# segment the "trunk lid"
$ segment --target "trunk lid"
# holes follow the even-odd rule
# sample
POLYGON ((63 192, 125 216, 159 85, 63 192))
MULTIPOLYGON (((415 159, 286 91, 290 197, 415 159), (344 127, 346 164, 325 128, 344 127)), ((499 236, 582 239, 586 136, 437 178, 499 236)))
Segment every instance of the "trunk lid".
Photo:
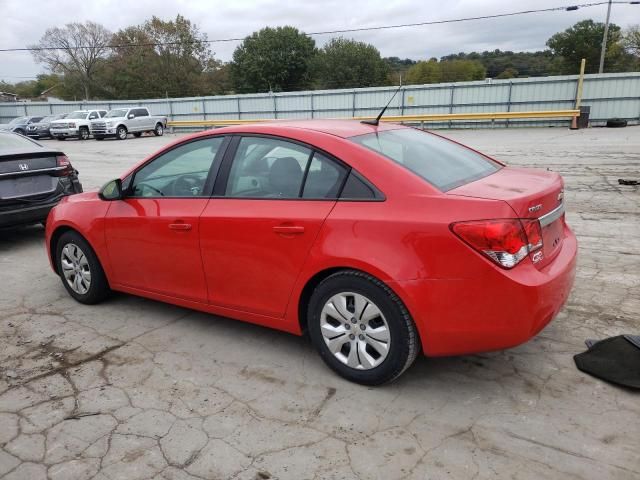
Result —
POLYGON ((62 155, 58 152, 47 151, 26 153, 19 150, 13 152, 4 150, 0 157, 0 206, 6 207, 20 201, 20 199, 36 201, 40 199, 44 199, 56 193, 59 181, 59 174, 61 169, 57 164, 57 155, 62 155))
POLYGON ((509 167, 504 167, 491 175, 448 191, 448 195, 462 196, 506 201, 510 205, 518 218, 539 218, 541 223, 543 242, 543 248, 530 256, 538 268, 542 268, 551 262, 560 249, 563 240, 564 216, 563 191, 564 185, 561 176, 554 172, 536 169, 509 167))

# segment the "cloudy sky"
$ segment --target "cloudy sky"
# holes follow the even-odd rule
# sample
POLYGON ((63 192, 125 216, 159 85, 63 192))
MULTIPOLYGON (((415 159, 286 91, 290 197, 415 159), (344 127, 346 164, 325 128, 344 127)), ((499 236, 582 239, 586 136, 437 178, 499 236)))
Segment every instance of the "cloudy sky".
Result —
MULTIPOLYGON (((179 13, 194 21, 210 39, 242 37, 265 26, 291 25, 308 32, 408 23, 496 14, 516 11, 573 5, 585 0, 522 0, 507 2, 500 0, 335 0, 295 2, 283 0, 161 0, 94 0, 83 2, 62 0, 27 2, 23 0, 0 0, 0 48, 16 48, 36 43, 48 27, 63 25, 68 22, 89 20, 103 24, 112 31, 141 22, 153 15, 169 20, 179 13)), ((355 33, 344 35, 374 44, 383 55, 417 59, 437 57, 451 53, 498 49, 520 51, 533 51, 544 48, 546 40, 554 33, 586 18, 605 21, 606 5, 570 11, 541 13, 478 21, 355 33)), ((0 78, 12 82, 31 78, 45 70, 34 62, 29 52, 0 52, 0 78)), ((613 5, 611 21, 623 27, 640 22, 640 5, 613 5)), ((237 42, 212 44, 212 49, 220 60, 229 61, 237 42)), ((332 36, 321 35, 314 37, 320 46, 332 36)))

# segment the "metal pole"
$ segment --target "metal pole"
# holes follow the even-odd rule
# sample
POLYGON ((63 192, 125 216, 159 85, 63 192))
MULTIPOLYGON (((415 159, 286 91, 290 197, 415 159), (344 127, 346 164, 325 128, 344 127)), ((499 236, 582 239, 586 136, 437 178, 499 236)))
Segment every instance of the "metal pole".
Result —
POLYGON ((607 12, 604 30, 602 43, 601 48, 601 53, 600 58, 599 69, 598 73, 602 74, 603 72, 604 63, 607 43, 608 32, 610 16, 612 3, 612 0, 609 0, 608 3, 607 12))

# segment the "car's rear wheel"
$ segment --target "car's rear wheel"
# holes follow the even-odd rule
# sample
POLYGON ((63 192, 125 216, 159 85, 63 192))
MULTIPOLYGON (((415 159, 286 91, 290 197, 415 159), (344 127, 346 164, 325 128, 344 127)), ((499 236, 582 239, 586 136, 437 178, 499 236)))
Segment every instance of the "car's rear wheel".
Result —
POLYGON ((127 136, 127 129, 123 126, 119 126, 116 131, 116 135, 117 139, 121 140, 125 140, 127 136))
POLYGON ((403 303, 392 290, 379 280, 362 272, 349 270, 336 273, 323 280, 315 289, 310 300, 307 313, 309 333, 314 345, 327 365, 346 379, 365 385, 377 385, 392 381, 403 373, 414 361, 419 351, 419 342, 415 325, 403 303))
POLYGON ((154 130, 154 135, 157 136, 162 136, 164 132, 164 128, 162 124, 161 123, 157 123, 154 130))
POLYGON ((72 231, 67 231, 60 237, 56 245, 56 259, 58 272, 64 286, 72 297, 81 303, 88 304, 98 303, 108 296, 110 289, 103 269, 95 253, 87 241, 79 233, 72 231))

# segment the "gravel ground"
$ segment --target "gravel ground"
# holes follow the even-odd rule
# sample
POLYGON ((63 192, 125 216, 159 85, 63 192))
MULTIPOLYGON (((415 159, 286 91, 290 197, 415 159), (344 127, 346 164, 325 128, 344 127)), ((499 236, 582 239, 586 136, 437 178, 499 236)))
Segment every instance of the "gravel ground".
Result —
MULTIPOLYGON (((41 226, 0 231, 0 477, 8 479, 292 479, 455 479, 502 478, 525 479, 640 479, 640 396, 582 374, 575 367, 571 356, 584 350, 584 339, 640 332, 640 187, 618 185, 617 178, 640 178, 640 127, 570 131, 561 128, 474 130, 441 132, 514 165, 548 168, 560 172, 566 180, 567 219, 579 237, 580 249, 576 285, 566 307, 553 322, 529 343, 506 351, 454 358, 421 359, 398 381, 382 388, 366 388, 341 380, 324 366, 305 339, 144 299, 121 295, 92 308, 73 302, 47 264, 41 226)), ((87 189, 99 186, 177 136, 121 140, 53 142, 68 154, 87 189)))

